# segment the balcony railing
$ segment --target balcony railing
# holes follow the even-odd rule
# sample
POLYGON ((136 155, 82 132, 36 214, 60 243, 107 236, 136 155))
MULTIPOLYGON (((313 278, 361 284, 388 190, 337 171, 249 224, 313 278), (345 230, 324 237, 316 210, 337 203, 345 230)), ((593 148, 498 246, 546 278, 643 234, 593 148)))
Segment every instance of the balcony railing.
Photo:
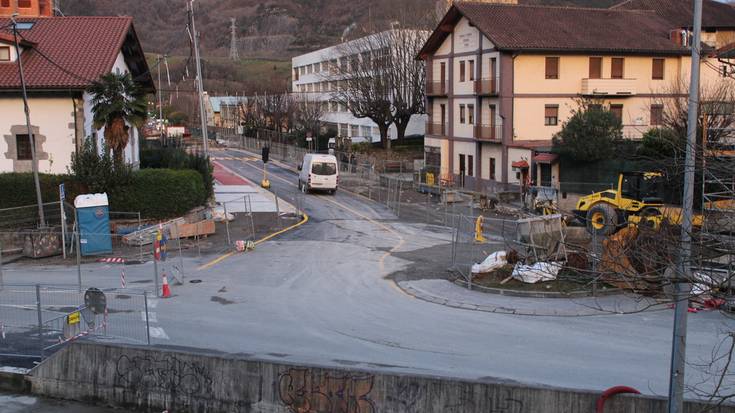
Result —
POLYGON ((430 121, 428 122, 427 123, 427 134, 429 135, 442 136, 446 136, 446 124, 438 123, 434 123, 430 121))
POLYGON ((475 84, 474 85, 475 89, 475 93, 479 95, 497 95, 499 92, 499 77, 494 77, 492 78, 484 78, 479 80, 475 80, 475 84))
POLYGON ((446 96, 448 91, 448 81, 427 81, 426 88, 426 92, 427 96, 446 96))
POLYGON ((587 78, 582 79, 581 92, 582 95, 600 96, 619 95, 636 95, 636 90, 635 85, 636 79, 592 79, 587 78))
POLYGON ((498 142, 502 141, 502 125, 498 124, 493 124, 489 125, 483 124, 476 124, 475 127, 475 137, 477 140, 490 141, 494 141, 498 142))

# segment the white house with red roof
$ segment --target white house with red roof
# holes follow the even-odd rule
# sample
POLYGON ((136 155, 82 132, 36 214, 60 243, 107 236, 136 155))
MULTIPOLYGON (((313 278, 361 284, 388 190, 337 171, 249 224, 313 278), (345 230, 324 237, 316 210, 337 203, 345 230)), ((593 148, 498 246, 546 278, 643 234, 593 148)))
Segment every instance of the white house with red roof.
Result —
MULTIPOLYGON (((28 139, 17 59, 22 59, 29 100, 32 130, 41 173, 66 173, 73 153, 82 146, 86 139, 95 139, 100 149, 104 143, 104 129, 96 130, 93 126, 91 97, 86 91, 90 84, 102 75, 110 72, 131 73, 135 80, 147 91, 154 92, 155 88, 131 17, 32 17, 26 16, 19 18, 20 52, 15 48, 10 18, 0 15, 0 172, 28 172, 32 170, 30 144, 28 139)), ((130 140, 125 152, 126 161, 135 165, 139 162, 140 135, 137 128, 130 128, 130 140)))

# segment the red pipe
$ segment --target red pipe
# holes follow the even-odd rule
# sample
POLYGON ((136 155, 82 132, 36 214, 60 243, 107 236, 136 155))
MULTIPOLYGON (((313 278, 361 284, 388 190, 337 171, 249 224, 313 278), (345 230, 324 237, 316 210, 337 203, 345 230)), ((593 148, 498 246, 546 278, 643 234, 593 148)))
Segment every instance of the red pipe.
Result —
POLYGON ((604 405, 606 400, 617 394, 627 393, 640 394, 640 392, 634 388, 626 386, 614 386, 604 391, 598 399, 596 403, 596 413, 604 413, 604 405))

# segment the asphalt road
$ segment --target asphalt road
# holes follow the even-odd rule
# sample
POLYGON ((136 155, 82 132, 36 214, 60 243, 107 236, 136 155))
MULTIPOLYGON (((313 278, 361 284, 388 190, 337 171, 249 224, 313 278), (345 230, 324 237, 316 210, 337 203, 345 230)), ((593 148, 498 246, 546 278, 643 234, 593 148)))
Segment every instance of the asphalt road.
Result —
MULTIPOLYGON (((492 377, 512 381, 597 390, 617 385, 630 385, 645 393, 662 395, 667 392, 673 311, 574 318, 535 317, 494 314, 451 308, 418 300, 404 294, 387 276, 420 265, 421 255, 407 252, 449 248, 450 230, 437 227, 399 222, 385 207, 341 191, 334 195, 308 194, 302 200, 310 222, 259 246, 254 252, 236 255, 200 272, 188 271, 187 277, 201 279, 202 283, 174 287, 175 298, 158 300, 153 310, 156 314, 156 327, 165 333, 153 339, 157 345, 207 349, 257 356, 265 359, 467 378, 492 377)), ((692 364, 710 360, 713 350, 735 323, 717 312, 690 314, 688 358, 692 364)), ((273 190, 288 200, 298 198, 296 173, 269 165, 273 190)), ((102 285, 116 285, 120 269, 101 265, 87 268, 84 277, 102 285)), ((263 165, 258 161, 223 160, 224 165, 258 183, 263 165)), ((139 288, 149 288, 146 265, 126 270, 131 283, 140 278, 139 288)), ((22 269, 6 271, 6 281, 43 279, 43 273, 25 274, 22 269)), ((51 269, 55 280, 75 281, 75 269, 51 269)), ((692 385, 700 382, 701 373, 690 365, 686 379, 692 385)), ((187 260, 189 268, 206 260, 187 260)))

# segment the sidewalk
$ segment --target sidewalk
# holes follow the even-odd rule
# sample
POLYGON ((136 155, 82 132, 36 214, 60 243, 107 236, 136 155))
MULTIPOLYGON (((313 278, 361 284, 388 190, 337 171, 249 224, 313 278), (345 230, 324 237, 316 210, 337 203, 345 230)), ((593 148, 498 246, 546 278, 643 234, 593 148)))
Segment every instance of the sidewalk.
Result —
POLYGON ((418 299, 433 303, 450 307, 476 311, 518 315, 567 317, 607 315, 632 313, 646 311, 654 311, 669 310, 668 304, 659 302, 650 298, 633 295, 623 294, 597 297, 553 298, 538 298, 509 296, 469 290, 446 280, 436 279, 426 279, 411 281, 402 281, 398 283, 399 287, 408 294, 418 299))
POLYGON ((214 160, 214 170, 213 174, 216 182, 214 188, 216 202, 220 204, 227 203, 227 213, 238 213, 249 212, 249 208, 252 208, 252 212, 280 212, 280 214, 296 214, 296 208, 291 204, 281 198, 277 198, 275 194, 263 188, 249 180, 237 174, 225 166, 214 160), (244 198, 249 197, 249 204, 244 198))

